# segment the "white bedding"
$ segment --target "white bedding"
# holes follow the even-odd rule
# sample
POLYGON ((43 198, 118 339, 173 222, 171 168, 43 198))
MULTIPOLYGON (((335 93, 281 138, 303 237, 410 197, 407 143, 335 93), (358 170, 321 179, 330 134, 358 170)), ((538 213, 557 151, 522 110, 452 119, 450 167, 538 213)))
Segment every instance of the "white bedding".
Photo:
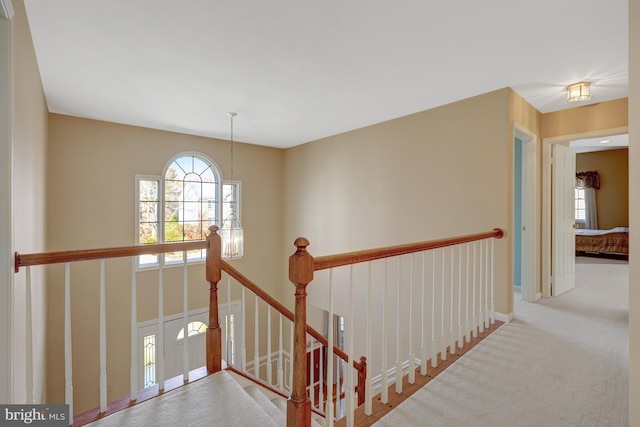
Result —
POLYGON ((615 233, 620 233, 629 232, 629 228, 625 227, 615 227, 615 228, 607 230, 580 229, 575 229, 575 235, 592 236, 603 235, 615 233))

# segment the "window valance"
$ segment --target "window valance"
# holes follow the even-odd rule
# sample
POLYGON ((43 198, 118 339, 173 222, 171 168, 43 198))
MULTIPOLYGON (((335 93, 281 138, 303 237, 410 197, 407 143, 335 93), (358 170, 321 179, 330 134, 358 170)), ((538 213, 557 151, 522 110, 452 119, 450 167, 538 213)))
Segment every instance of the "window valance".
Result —
POLYGON ((600 180, 599 175, 597 171, 586 171, 584 172, 580 172, 576 173, 576 187, 583 188, 589 188, 600 189, 600 180))

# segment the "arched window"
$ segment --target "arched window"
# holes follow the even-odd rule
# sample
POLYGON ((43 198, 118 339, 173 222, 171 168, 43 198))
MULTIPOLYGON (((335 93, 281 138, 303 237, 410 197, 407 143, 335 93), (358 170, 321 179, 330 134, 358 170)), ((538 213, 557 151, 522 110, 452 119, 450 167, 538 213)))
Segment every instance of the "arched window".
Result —
MULTIPOLYGON (((239 206, 240 183, 236 181, 223 183, 219 169, 211 159, 201 153, 189 152, 179 154, 169 161, 160 176, 136 175, 138 208, 137 209, 138 232, 136 237, 137 243, 143 244, 154 243, 166 243, 205 239, 211 225, 222 226, 222 212, 230 206, 239 206), (223 189, 225 196, 223 200, 223 189)), ((162 255, 144 255, 139 258, 139 267, 151 267, 160 264, 182 263, 183 259, 183 252, 175 252, 162 255)), ((187 253, 188 261, 204 260, 205 250, 194 250, 187 253)), ((240 216, 240 211, 236 208, 236 214, 240 216)))
MULTIPOLYGON (((194 321, 187 324, 187 336, 189 337, 200 334, 204 333, 208 327, 202 322, 198 321, 194 321)), ((183 327, 178 333, 176 338, 177 340, 184 339, 185 334, 183 327)))

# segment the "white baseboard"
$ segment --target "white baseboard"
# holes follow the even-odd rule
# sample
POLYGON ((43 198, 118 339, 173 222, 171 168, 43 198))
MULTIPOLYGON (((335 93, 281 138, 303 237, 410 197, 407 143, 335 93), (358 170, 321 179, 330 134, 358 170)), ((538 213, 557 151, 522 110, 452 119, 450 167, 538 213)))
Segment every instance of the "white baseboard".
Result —
POLYGON ((512 321, 514 317, 512 312, 508 314, 505 314, 496 312, 495 315, 495 319, 505 323, 508 323, 512 321))
POLYGON ((542 297, 542 293, 537 293, 535 297, 534 302, 540 300, 542 297))

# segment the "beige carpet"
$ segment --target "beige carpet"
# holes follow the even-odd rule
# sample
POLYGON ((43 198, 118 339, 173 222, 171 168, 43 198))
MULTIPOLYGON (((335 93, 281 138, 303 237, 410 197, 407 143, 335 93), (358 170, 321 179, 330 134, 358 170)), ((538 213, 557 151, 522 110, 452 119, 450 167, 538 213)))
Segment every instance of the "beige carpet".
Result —
POLYGON ((537 303, 516 302, 514 322, 503 326, 426 386, 374 425, 379 427, 418 426, 609 426, 628 426, 628 264, 623 261, 607 260, 579 257, 577 261, 577 288, 556 298, 542 300, 537 303))

